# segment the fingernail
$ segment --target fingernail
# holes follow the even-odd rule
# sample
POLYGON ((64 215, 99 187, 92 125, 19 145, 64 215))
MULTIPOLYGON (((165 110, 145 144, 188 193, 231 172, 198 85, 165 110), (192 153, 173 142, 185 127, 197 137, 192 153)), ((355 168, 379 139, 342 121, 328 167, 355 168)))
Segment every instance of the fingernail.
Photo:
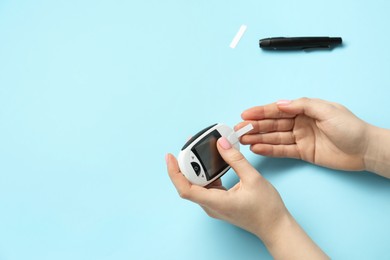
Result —
POLYGON ((280 100, 275 103, 280 106, 288 105, 293 101, 289 100, 280 100))
POLYGON ((225 137, 220 137, 222 138, 218 139, 218 142, 221 147, 226 150, 231 148, 232 147, 230 143, 225 137))

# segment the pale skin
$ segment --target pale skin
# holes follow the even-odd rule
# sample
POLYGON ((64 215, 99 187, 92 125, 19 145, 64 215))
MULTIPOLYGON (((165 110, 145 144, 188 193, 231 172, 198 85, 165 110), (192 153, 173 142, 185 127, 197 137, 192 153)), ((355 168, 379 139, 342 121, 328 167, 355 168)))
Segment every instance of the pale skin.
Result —
MULTIPOLYGON (((236 130, 249 123, 253 123, 254 129, 240 139, 241 143, 249 145, 254 153, 266 156, 302 159, 311 163, 335 169, 354 171, 367 170, 390 179, 390 131, 367 124, 341 105, 318 99, 301 98, 293 101, 284 100, 267 105, 250 108, 242 113, 243 121, 236 126, 236 130)), ((199 204, 206 212, 211 217, 223 220, 240 227, 254 234, 262 240, 274 259, 329 259, 326 255, 303 230, 287 210, 278 192, 257 170, 253 168, 240 152, 233 148, 225 138, 220 138, 217 143, 218 150, 226 162, 234 169, 240 180, 235 186, 227 191, 219 180, 205 188, 191 184, 181 173, 174 155, 168 154, 166 158, 169 176, 181 197, 199 204)))

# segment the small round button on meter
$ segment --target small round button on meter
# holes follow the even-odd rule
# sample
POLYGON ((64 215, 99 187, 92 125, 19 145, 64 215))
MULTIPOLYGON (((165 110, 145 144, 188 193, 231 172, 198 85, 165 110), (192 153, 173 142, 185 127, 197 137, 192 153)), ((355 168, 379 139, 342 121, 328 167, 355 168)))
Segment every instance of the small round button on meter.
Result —
POLYGON ((194 170, 197 176, 199 176, 199 175, 201 171, 200 165, 199 164, 195 162, 191 162, 192 167, 194 170))

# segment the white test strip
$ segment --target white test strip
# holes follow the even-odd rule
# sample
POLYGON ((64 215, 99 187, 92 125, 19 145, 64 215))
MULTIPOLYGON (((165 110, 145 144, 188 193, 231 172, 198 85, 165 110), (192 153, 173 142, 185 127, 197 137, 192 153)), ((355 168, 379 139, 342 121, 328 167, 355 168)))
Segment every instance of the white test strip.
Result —
POLYGON ((247 26, 245 25, 241 25, 241 27, 239 29, 237 33, 230 44, 230 48, 234 49, 237 45, 247 28, 247 26))
POLYGON ((245 134, 252 130, 253 129, 253 125, 251 124, 249 124, 244 127, 233 133, 227 138, 229 142, 233 145, 238 142, 240 137, 245 134))
POLYGON ((253 129, 253 125, 251 124, 249 124, 244 127, 235 132, 237 137, 238 138, 239 138, 243 135, 247 133, 253 129))

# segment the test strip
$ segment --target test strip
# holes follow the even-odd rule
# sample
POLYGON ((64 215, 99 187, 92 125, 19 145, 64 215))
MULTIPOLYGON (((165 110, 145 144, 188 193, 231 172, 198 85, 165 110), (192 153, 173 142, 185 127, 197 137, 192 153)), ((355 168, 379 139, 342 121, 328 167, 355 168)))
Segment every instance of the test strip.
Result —
POLYGON ((252 130, 253 129, 253 125, 251 124, 249 124, 244 127, 235 132, 234 132, 227 138, 229 142, 233 145, 238 142, 240 137, 245 134, 252 130))
POLYGON ((251 124, 250 124, 246 125, 246 126, 242 128, 237 131, 236 130, 236 134, 237 138, 239 138, 243 135, 247 133, 253 129, 253 125, 251 124))
POLYGON ((239 29, 237 33, 230 44, 230 48, 234 49, 237 45, 247 28, 247 26, 245 25, 241 25, 241 27, 239 29))

